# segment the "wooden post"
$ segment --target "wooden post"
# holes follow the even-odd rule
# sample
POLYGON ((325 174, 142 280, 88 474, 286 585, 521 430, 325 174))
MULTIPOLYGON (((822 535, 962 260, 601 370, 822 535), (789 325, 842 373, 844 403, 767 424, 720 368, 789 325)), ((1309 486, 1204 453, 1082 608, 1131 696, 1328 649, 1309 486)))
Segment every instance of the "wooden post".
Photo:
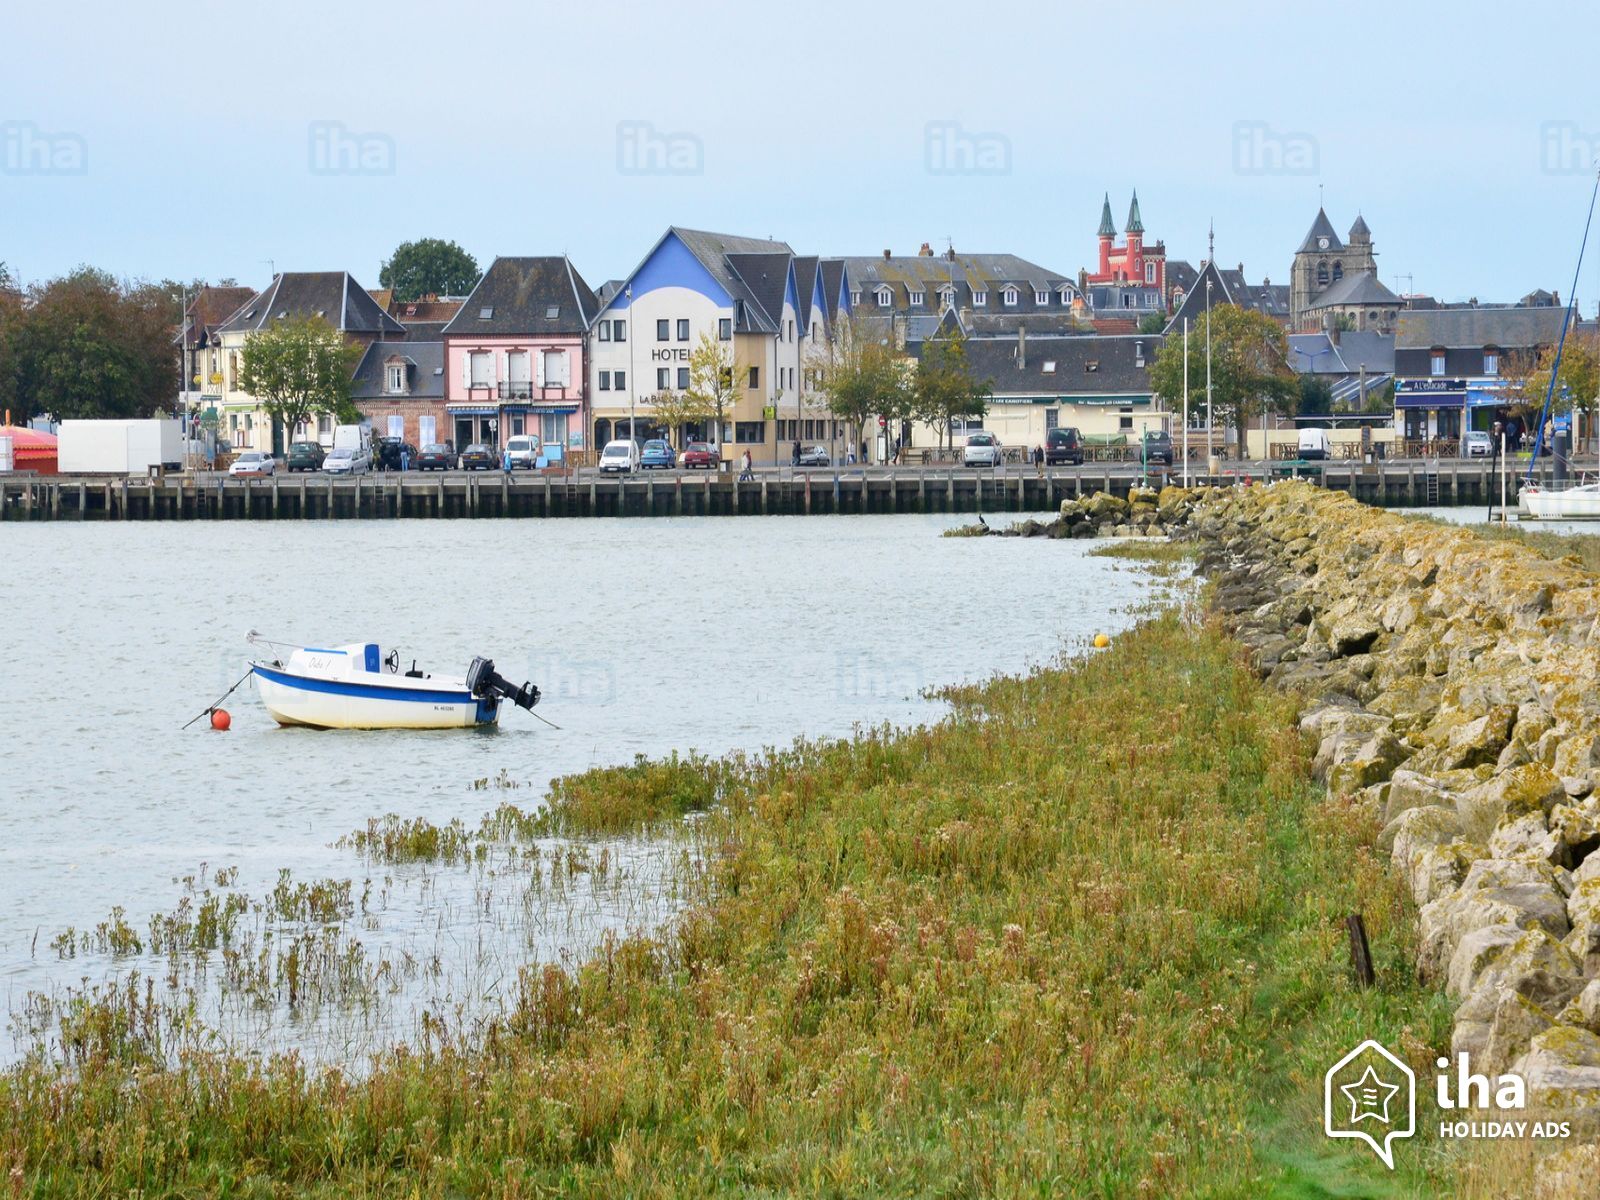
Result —
POLYGON ((674 505, 675 515, 682 516, 684 512, 683 481, 681 473, 675 476, 674 491, 674 505))
POLYGON ((804 476, 804 513, 809 516, 812 510, 811 503, 811 478, 809 472, 804 476))
POLYGON ((956 508, 956 496, 953 468, 947 468, 947 512, 953 512, 956 508))
POLYGON ((503 517, 508 515, 510 493, 509 486, 510 476, 503 474, 502 479, 500 510, 499 515, 503 517))
POLYGON ((124 476, 120 483, 120 492, 121 514, 123 520, 128 520, 128 481, 124 476))
POLYGON ((49 484, 50 498, 50 504, 52 519, 60 520, 60 497, 61 489, 59 485, 49 484))
MULTIPOLYGON (((80 480, 78 487, 77 517, 81 520, 86 518, 86 484, 80 480)), ((3 496, 0 496, 0 512, 3 512, 3 496)), ((180 513, 181 511, 181 489, 180 491, 180 513)))
POLYGON ((1345 923, 1349 937, 1351 958, 1355 971, 1358 985, 1364 989, 1373 987, 1376 983, 1376 977, 1363 918, 1359 913, 1347 916, 1345 923))
POLYGON ((768 477, 764 475, 761 480, 760 497, 760 514, 764 516, 768 514, 768 477))

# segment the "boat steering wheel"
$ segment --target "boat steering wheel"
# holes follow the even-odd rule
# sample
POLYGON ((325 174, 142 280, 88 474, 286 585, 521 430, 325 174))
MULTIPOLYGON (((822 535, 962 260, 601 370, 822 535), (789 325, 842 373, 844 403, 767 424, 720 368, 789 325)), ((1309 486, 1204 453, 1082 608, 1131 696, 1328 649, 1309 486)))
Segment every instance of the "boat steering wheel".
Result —
POLYGON ((400 661, 397 649, 392 649, 383 660, 390 674, 394 674, 398 673, 400 661))

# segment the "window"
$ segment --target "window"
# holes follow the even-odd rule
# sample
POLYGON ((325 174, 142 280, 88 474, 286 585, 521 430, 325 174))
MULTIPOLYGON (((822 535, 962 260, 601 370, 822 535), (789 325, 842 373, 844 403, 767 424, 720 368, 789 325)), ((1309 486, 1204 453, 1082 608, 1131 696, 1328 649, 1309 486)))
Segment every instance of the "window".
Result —
POLYGON ((1332 270, 1332 277, 1335 282, 1343 279, 1344 273, 1341 261, 1335 261, 1332 270))
POLYGON ((622 370, 615 370, 613 373, 613 380, 614 390, 625 390, 627 386, 626 371, 622 370))
POLYGON ((690 386, 690 368, 686 367, 679 367, 677 370, 677 376, 676 385, 679 390, 688 390, 690 386))
POLYGON ((1499 370, 1499 352, 1492 349, 1485 349, 1483 359, 1483 374, 1488 375, 1497 375, 1499 370))
POLYGON ((1041 307, 1047 307, 1050 301, 1050 293, 1047 291, 1035 291, 1035 305, 1041 307))
POLYGON ((1100 370, 1098 360, 1089 360, 1085 362, 1085 373, 1096 373, 1100 370))
POLYGON ((611 323, 607 320, 602 320, 598 326, 598 340, 602 342, 610 342, 611 323))
POLYGON ((752 421, 748 422, 736 422, 735 427, 735 444, 761 444, 765 442, 765 421, 752 421))
POLYGON ((1069 305, 1072 297, 1072 291, 1068 288, 1062 288, 1059 293, 1060 297, 1060 301, 1063 306, 1069 305))
POLYGON ((1326 286, 1329 282, 1329 269, 1328 264, 1325 260, 1319 262, 1316 269, 1316 281, 1319 286, 1326 286))
POLYGON ((485 306, 479 309, 478 319, 483 320, 487 320, 492 319, 494 311, 493 306, 485 306))
POLYGON ((973 303, 975 307, 986 307, 988 302, 988 295, 987 291, 974 291, 973 296, 973 303))
POLYGON ((470 387, 477 388, 492 386, 493 381, 493 363, 491 353, 486 351, 471 352, 470 359, 470 387))
POLYGON ((792 343, 795 341, 795 322, 791 319, 788 323, 788 341, 792 343))
POLYGON ((749 367, 748 382, 748 389, 757 389, 760 385, 760 368, 756 366, 749 367))
POLYGON ((610 371, 602 370, 598 372, 597 382, 598 390, 602 391, 606 391, 610 390, 610 371))
POLYGON ((718 323, 718 340, 725 341, 731 340, 732 334, 732 322, 730 318, 719 318, 718 323))
POLYGON ((875 294, 876 302, 879 307, 891 307, 893 298, 891 289, 886 286, 882 286, 876 290, 875 294))
POLYGON ((1057 365, 1056 360, 1045 360, 1042 366, 1042 372, 1045 374, 1055 374, 1057 365))
POLYGON ((676 331, 678 342, 686 342, 690 340, 690 321, 687 319, 678 319, 676 331))
POLYGON ((913 306, 920 306, 925 304, 925 291, 921 290, 913 290, 908 293, 908 303, 913 306))
POLYGON ((1133 418, 1130 416, 1119 416, 1119 430, 1133 430, 1133 418))
POLYGON ((1431 352, 1430 367, 1430 374, 1435 377, 1442 377, 1445 373, 1446 358, 1444 350, 1436 349, 1431 352))
POLYGON ((545 311, 545 318, 551 320, 557 319, 559 312, 559 305, 547 305, 545 311))
POLYGON ((657 391, 664 391, 670 388, 670 384, 671 368, 657 368, 657 391))
POLYGON ((948 308, 953 306, 955 293, 953 287, 947 286, 940 288, 940 296, 942 305, 948 308))
POLYGON ((548 350, 543 352, 544 386, 553 387, 567 387, 570 383, 569 357, 564 350, 548 350))
POLYGON ((418 419, 418 444, 424 446, 436 443, 436 418, 432 415, 421 415, 418 419))
POLYGON ((657 326, 656 335, 658 341, 662 342, 670 340, 670 327, 671 323, 669 319, 658 319, 656 323, 657 326))
POLYGON ((1144 263, 1144 271, 1145 283, 1153 285, 1157 282, 1157 278, 1156 265, 1153 261, 1144 263))
POLYGON ((1016 288, 1008 287, 1003 290, 1002 295, 1003 304, 1008 307, 1013 307, 1018 304, 1020 293, 1016 288))
POLYGON ((386 390, 393 395, 405 391, 405 368, 403 364, 387 364, 386 369, 386 390))
POLYGON ((627 340, 627 324, 625 320, 618 319, 612 321, 612 340, 616 342, 623 342, 627 340))
POLYGON ((862 301, 862 292, 858 290, 853 290, 851 293, 851 301, 852 305, 859 305, 862 301))

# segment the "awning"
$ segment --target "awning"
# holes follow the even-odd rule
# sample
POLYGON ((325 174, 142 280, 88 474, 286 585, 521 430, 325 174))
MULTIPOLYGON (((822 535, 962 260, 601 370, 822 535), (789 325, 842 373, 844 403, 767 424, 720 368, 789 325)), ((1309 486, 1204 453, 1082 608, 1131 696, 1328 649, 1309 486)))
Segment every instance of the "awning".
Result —
POLYGON ((446 405, 446 410, 455 415, 498 416, 501 410, 498 405, 487 405, 468 403, 452 403, 446 405))

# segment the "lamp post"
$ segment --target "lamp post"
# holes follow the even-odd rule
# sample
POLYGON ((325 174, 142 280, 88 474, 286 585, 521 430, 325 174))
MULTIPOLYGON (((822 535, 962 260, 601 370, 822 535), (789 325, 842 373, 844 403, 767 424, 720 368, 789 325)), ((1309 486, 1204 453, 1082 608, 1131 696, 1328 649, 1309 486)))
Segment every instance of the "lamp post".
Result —
POLYGON ((1208 465, 1208 477, 1214 473, 1213 464, 1217 459, 1214 446, 1212 396, 1212 356, 1211 329, 1212 279, 1208 276, 1206 283, 1206 422, 1208 465))
POLYGON ((625 289, 625 295, 628 301, 627 333, 629 344, 629 392, 628 396, 629 412, 628 426, 630 443, 634 440, 635 418, 634 398, 637 386, 633 347, 637 330, 633 325, 632 301, 633 290, 630 282, 625 289))
POLYGON ((1189 319, 1185 317, 1183 333, 1183 381, 1182 402, 1183 418, 1182 441, 1183 469, 1183 487, 1188 488, 1190 484, 1188 444, 1189 410, 1188 402, 1189 396, 1189 319))

